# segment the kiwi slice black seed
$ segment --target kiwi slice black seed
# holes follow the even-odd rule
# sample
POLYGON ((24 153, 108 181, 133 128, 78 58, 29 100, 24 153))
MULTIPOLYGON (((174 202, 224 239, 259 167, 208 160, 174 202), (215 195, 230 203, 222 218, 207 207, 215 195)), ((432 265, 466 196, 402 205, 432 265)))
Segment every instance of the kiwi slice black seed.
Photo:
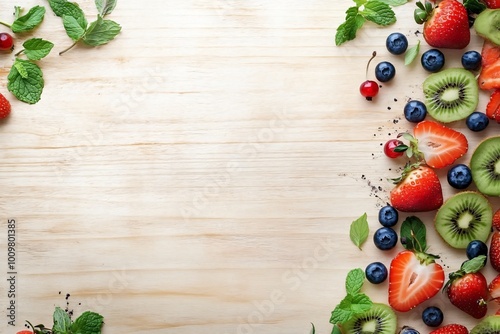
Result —
POLYGON ((485 318, 481 321, 471 330, 470 334, 500 334, 500 316, 498 315, 490 315, 485 318))
POLYGON ((470 163, 470 167, 473 180, 480 192, 489 196, 500 196, 500 137, 492 137, 487 139, 486 139, 479 144, 473 153, 470 163))
POLYGON ((471 191, 465 191, 456 194, 449 198, 441 207, 436 214, 434 222, 436 230, 440 235, 450 246, 460 249, 465 249, 472 240, 480 240, 486 243, 491 231, 493 213, 491 205, 486 197, 477 192, 471 191))
POLYGON ((428 113, 436 120, 446 123, 464 119, 477 109, 479 91, 477 82, 473 74, 469 71, 462 68, 451 68, 429 75, 423 84, 423 89, 428 113))
POLYGON ((498 45, 500 44, 500 9, 485 9, 477 16, 474 22, 474 28, 477 34, 484 38, 485 38, 498 45))
POLYGON ((397 317, 394 311, 387 305, 379 303, 374 303, 369 310, 355 315, 348 321, 342 325, 342 333, 347 334, 395 334, 397 327, 397 317))

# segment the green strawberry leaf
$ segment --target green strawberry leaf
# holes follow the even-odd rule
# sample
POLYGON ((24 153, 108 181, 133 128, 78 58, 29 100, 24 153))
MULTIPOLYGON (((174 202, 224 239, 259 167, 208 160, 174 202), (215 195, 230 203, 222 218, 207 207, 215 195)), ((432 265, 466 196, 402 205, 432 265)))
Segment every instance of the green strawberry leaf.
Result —
POLYGON ((426 236, 426 229, 425 225, 418 217, 414 216, 410 216, 403 222, 401 226, 400 236, 404 247, 409 250, 413 250, 421 253, 425 253, 427 249, 426 236))
POLYGON ((466 11, 476 14, 478 14, 485 10, 487 7, 484 3, 478 0, 464 0, 463 3, 464 7, 468 10, 466 11))
POLYGON ((7 87, 10 92, 15 95, 17 99, 26 103, 33 104, 39 101, 43 90, 44 84, 43 74, 40 68, 35 64, 29 61, 16 58, 15 62, 10 71, 8 77, 8 83, 7 87))
POLYGON ((367 215, 365 212, 363 215, 351 223, 350 228, 350 238, 353 243, 360 249, 361 249, 362 244, 367 240, 369 232, 369 228, 367 219, 367 215))
POLYGON ((475 273, 479 271, 483 268, 485 264, 486 257, 485 255, 481 255, 466 261, 461 265, 461 269, 460 270, 464 272, 466 274, 471 273, 475 273))
POLYGON ((45 13, 45 7, 41 6, 35 6, 29 10, 27 14, 19 17, 12 23, 11 28, 14 33, 22 33, 30 31, 37 27, 43 20, 45 13))

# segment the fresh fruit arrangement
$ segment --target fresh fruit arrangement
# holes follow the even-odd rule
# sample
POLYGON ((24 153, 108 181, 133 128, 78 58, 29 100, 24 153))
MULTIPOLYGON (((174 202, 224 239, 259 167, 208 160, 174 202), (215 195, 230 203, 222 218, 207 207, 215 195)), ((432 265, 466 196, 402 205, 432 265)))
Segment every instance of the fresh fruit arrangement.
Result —
MULTIPOLYGON (((500 210, 495 197, 500 197, 500 134, 481 139, 476 145, 478 134, 500 122, 500 0, 437 0, 415 3, 414 15, 416 24, 423 24, 423 37, 429 49, 420 56, 420 66, 427 74, 420 86, 424 100, 409 99, 402 113, 411 130, 388 140, 383 146, 383 153, 387 158, 402 161, 401 176, 390 180, 395 184, 389 194, 388 203, 379 210, 378 221, 383 226, 373 231, 373 242, 378 251, 388 253, 391 259, 389 265, 379 258, 368 264, 363 272, 366 281, 378 286, 388 279, 387 304, 373 303, 361 291, 362 282, 358 284, 357 294, 362 294, 363 299, 352 296, 348 305, 343 300, 332 312, 333 333, 394 334, 419 334, 418 329, 403 323, 394 324, 401 312, 415 312, 416 306, 428 304, 421 314, 422 324, 428 328, 427 333, 437 334, 500 333, 500 210), (463 251, 464 256, 461 267, 455 270, 444 265, 440 257, 429 253, 426 238, 427 229, 430 225, 451 252, 463 251), (470 44, 472 33, 484 38, 481 50, 466 50, 457 52, 462 67, 448 67, 443 49, 463 50, 470 44), (446 311, 453 307, 466 316, 477 320, 472 328, 446 321, 446 311), (441 290, 445 295, 450 307, 440 307, 430 304, 441 290), (417 215, 429 211, 434 217, 433 221, 424 223, 417 215), (499 273, 495 278, 489 278, 483 273, 486 266, 499 273), (479 110, 481 95, 489 96, 485 110, 479 110), (445 197, 443 189, 447 186, 454 191, 445 197), (402 213, 408 213, 401 224, 397 229, 402 213), (446 173, 446 185, 441 180, 442 170, 446 173), (457 130, 457 123, 470 132, 457 130), (470 161, 463 161, 466 154, 470 154, 470 161), (474 141, 469 141, 468 136, 475 134, 474 141), (397 250, 399 244, 404 250, 397 250)), ((360 86, 360 94, 372 102, 382 92, 381 85, 397 77, 397 66, 387 60, 381 60, 374 69, 375 80, 367 80, 360 86)), ((404 64, 408 65, 419 56, 420 42, 410 48, 407 36, 398 31, 389 33, 384 47, 391 57, 404 55, 404 64)), ((369 237, 366 212, 362 218, 351 223, 351 238, 359 248, 369 237), (353 226, 364 233, 352 236, 353 226)), ((346 30, 355 18, 347 16, 342 28, 337 31, 337 46, 355 38, 355 32, 362 26, 352 27, 350 35, 346 35, 346 30)), ((407 1, 388 1, 391 6, 404 5, 407 1)), ((358 12, 365 1, 356 1, 358 12)), ((376 51, 368 63, 376 56, 376 51)))

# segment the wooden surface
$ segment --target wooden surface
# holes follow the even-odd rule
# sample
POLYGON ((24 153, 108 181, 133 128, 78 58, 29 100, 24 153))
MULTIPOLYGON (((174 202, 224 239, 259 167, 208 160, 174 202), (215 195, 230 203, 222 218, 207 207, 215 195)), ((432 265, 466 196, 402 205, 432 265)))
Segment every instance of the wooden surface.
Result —
MULTIPOLYGON (((4 86, 14 55, 0 55, 1 92, 12 100, 13 113, 0 127, 2 148, 0 170, 2 229, 1 255, 5 278, 1 280, 2 333, 14 333, 27 319, 35 323, 50 323, 54 306, 66 307, 65 294, 70 293, 69 306, 77 314, 89 308, 105 316, 104 333, 174 333, 178 334, 309 333, 311 321, 320 333, 330 333, 329 314, 344 295, 344 278, 349 270, 380 259, 388 265, 396 250, 386 253, 377 250, 369 239, 361 252, 348 239, 349 224, 366 211, 372 233, 379 226, 375 215, 388 198, 391 187, 386 178, 395 176, 403 161, 388 161, 381 152, 381 143, 412 127, 402 117, 402 108, 408 98, 421 98, 421 84, 426 75, 417 62, 405 69, 402 57, 389 55, 384 46, 385 37, 392 31, 404 32, 413 46, 420 38, 423 50, 428 49, 412 18, 413 2, 396 9, 398 22, 388 29, 366 24, 355 41, 338 48, 334 44, 335 31, 351 1, 178 0, 141 2, 121 0, 111 17, 123 26, 122 34, 108 45, 93 49, 79 46, 61 57, 56 54, 71 43, 49 6, 44 23, 35 33, 17 37, 16 50, 32 35, 52 40, 56 45, 51 55, 40 62, 47 82, 40 103, 31 106, 15 101, 4 86), (369 103, 358 95, 358 85, 365 80, 365 65, 373 51, 379 52, 376 61, 389 60, 396 65, 397 75, 393 83, 384 85, 376 101, 369 103), (16 328, 7 325, 7 220, 16 220, 17 246, 16 328)), ((446 322, 459 321, 471 327, 476 321, 452 308, 441 293, 431 302, 399 317, 400 325, 411 324, 427 332, 419 317, 423 307, 432 304, 446 308, 446 322)), ((419 215, 428 223, 430 250, 441 255, 447 272, 456 269, 465 257, 464 252, 451 250, 435 235, 432 225, 433 213, 419 215)), ((386 302, 386 284, 376 287, 366 284, 365 291, 376 301, 386 302)), ((491 126, 486 134, 468 135, 472 148, 485 136, 498 133, 498 126, 491 126)), ((0 16, 8 21, 16 1, 3 1, 0 16)), ((447 67, 458 66, 460 51, 446 51, 447 67)), ((95 14, 93 0, 78 1, 90 18, 95 14)), ((482 42, 474 37, 469 48, 479 50, 482 42)), ((36 5, 41 1, 23 1, 24 8, 36 5)), ((444 185, 446 197, 455 192, 444 185)), ((465 131, 463 122, 453 126, 465 131)), ((480 108, 487 102, 483 93, 480 108)))

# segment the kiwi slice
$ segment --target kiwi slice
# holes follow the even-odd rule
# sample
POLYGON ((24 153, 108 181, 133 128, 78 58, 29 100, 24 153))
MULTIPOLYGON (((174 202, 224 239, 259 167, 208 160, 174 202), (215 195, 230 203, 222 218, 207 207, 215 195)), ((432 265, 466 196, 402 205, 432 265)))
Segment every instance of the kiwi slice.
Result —
POLYGON ((478 101, 479 91, 477 82, 473 74, 469 71, 462 68, 451 68, 429 75, 423 83, 423 90, 425 97, 427 110, 430 115, 436 120, 446 123, 464 119, 477 109, 478 101))
POLYGON ((449 198, 441 207, 436 214, 434 222, 436 230, 447 243, 454 248, 465 249, 470 242, 474 240, 479 240, 486 242, 491 231, 493 213, 492 208, 487 198, 477 192, 471 191, 465 191, 456 194, 449 198))
POLYGON ((474 22, 474 28, 477 34, 484 38, 485 38, 498 45, 500 45, 500 9, 485 9, 477 16, 474 22))
POLYGON ((348 321, 342 325, 342 333, 347 334, 395 334, 397 326, 397 317, 394 311, 387 305, 379 303, 373 303, 372 307, 367 311, 355 315, 348 321))
POLYGON ((500 137, 493 137, 486 139, 479 144, 473 153, 470 162, 470 167, 473 179, 479 191, 484 194, 490 196, 500 196, 500 137))
POLYGON ((471 330, 470 334, 500 334, 500 316, 496 315, 490 315, 485 318, 481 321, 471 330))

